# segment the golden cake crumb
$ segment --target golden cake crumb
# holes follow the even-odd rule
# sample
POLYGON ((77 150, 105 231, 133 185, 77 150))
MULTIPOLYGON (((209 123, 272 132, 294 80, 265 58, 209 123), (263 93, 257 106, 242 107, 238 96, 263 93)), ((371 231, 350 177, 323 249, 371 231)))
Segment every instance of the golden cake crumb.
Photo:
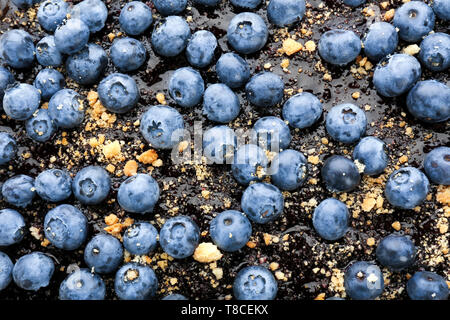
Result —
POLYGON ((167 103, 165 97, 164 93, 158 92, 156 95, 156 99, 158 102, 159 103, 163 105, 165 105, 167 103))
POLYGON ((111 214, 107 216, 104 219, 105 223, 109 226, 113 225, 119 222, 119 218, 114 214, 111 214))
POLYGON ((270 245, 272 242, 272 236, 270 234, 266 233, 264 233, 263 236, 264 241, 266 245, 270 245))
POLYGON ((314 299, 315 300, 325 300, 325 293, 321 293, 317 295, 314 299))
POLYGON ((111 164, 109 164, 106 166, 106 170, 111 173, 114 173, 115 171, 115 166, 111 164))
POLYGON ((209 199, 210 195, 210 191, 206 190, 202 190, 201 193, 202 197, 205 199, 209 199))
POLYGON ((317 156, 308 156, 308 162, 312 163, 313 164, 318 164, 319 162, 319 157, 317 156))
POLYGON ((137 173, 138 165, 136 161, 134 160, 129 160, 125 165, 123 170, 125 175, 128 176, 132 176, 136 174, 137 173))
POLYGON ((284 53, 289 56, 295 53, 300 51, 303 47, 302 44, 290 38, 284 40, 282 49, 284 53))
POLYGON ((103 146, 103 153, 107 159, 111 159, 116 157, 120 155, 121 151, 121 147, 119 141, 115 140, 115 141, 103 146))
POLYGON ((408 161, 408 157, 405 155, 401 156, 399 159, 399 163, 402 164, 407 162, 408 161))
POLYGON ((33 226, 29 228, 29 230, 31 234, 36 240, 40 240, 42 237, 41 232, 40 234, 40 229, 36 227, 33 226))
POLYGON ((283 59, 280 65, 282 68, 286 68, 288 67, 290 63, 289 59, 283 59))
POLYGON ((112 42, 116 36, 115 34, 111 32, 111 34, 110 32, 107 36, 110 42, 112 42))
POLYGON ((436 200, 440 203, 444 205, 450 205, 450 186, 444 186, 440 185, 438 188, 436 196, 436 200))
POLYGON ((373 237, 369 237, 371 238, 368 238, 366 242, 368 246, 374 246, 376 242, 374 238, 373 237))
POLYGON ((417 44, 413 44, 406 47, 402 50, 402 53, 407 54, 413 56, 420 52, 420 48, 417 44))
POLYGON ((392 10, 389 10, 385 13, 384 18, 385 21, 391 21, 393 18, 395 14, 395 9, 390 9, 392 10))
POLYGON ((154 162, 158 157, 158 156, 157 152, 153 149, 150 149, 144 152, 140 155, 136 157, 138 161, 144 164, 150 164, 154 162))
POLYGON ((133 269, 129 269, 126 273, 125 277, 125 281, 132 281, 139 277, 139 275, 138 271, 133 269))
POLYGON ((306 50, 310 52, 314 52, 316 49, 316 45, 314 41, 310 40, 306 42, 305 45, 306 50))
POLYGON ((246 246, 252 249, 256 247, 256 243, 252 241, 248 241, 246 244, 246 246))
POLYGON ((208 243, 202 243, 196 248, 194 252, 193 257, 196 261, 203 263, 210 263, 221 259, 223 255, 218 249, 217 246, 210 242, 206 242, 208 243))
POLYGON ((279 264, 277 262, 273 262, 269 264, 269 268, 273 271, 277 270, 279 268, 279 264))
POLYGON ((325 73, 323 77, 323 80, 327 81, 331 81, 332 80, 332 76, 328 73, 325 73))
POLYGON ((356 100, 356 99, 360 98, 360 92, 357 91, 352 94, 352 98, 356 100))
POLYGON ((218 281, 219 280, 223 278, 223 269, 221 268, 214 268, 212 271, 212 272, 218 281))
POLYGON ((397 231, 401 230, 401 225, 399 221, 396 221, 392 223, 392 227, 397 231))
POLYGON ((365 212, 369 212, 373 209, 377 202, 375 198, 374 198, 372 194, 368 194, 364 199, 362 204, 361 207, 365 212))
POLYGON ((115 223, 115 224, 105 227, 104 230, 114 236, 116 236, 120 235, 121 232, 123 227, 121 223, 115 223))

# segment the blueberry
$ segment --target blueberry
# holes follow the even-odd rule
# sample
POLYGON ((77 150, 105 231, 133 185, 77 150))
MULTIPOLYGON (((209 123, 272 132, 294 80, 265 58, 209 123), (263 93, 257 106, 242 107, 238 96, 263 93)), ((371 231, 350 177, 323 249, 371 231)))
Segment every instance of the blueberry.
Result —
MULTIPOLYGON (((140 1, 133 1, 126 4, 122 9, 119 18, 119 22, 121 27, 125 32, 126 34, 135 36, 141 34, 150 27, 153 21, 152 13, 150 8, 144 3, 140 1)), ((153 1, 154 4, 159 1, 153 1)))
POLYGON ((312 219, 314 228, 319 235, 324 239, 331 241, 337 240, 343 237, 348 230, 349 220, 349 212, 346 205, 342 202, 333 198, 329 198, 324 200, 315 208, 312 219))
POLYGON ((412 56, 404 54, 396 54, 387 57, 380 62, 375 69, 373 79, 373 83, 378 93, 383 96, 388 97, 393 97, 398 96, 410 90, 419 79, 421 75, 421 67, 417 59, 412 56))
POLYGON ((321 175, 327 189, 331 192, 348 192, 354 189, 359 185, 360 179, 360 174, 357 167, 352 161, 345 157, 337 155, 334 155, 326 160, 321 171, 321 175))
POLYGON ((444 185, 450 185, 450 148, 443 146, 434 149, 426 155, 424 162, 424 169, 426 174, 430 180, 434 183, 444 185))
POLYGON ((301 129, 306 128, 311 126, 318 121, 322 114, 323 107, 319 99, 314 95, 310 93, 306 92, 302 92, 295 95, 290 98, 284 103, 282 111, 283 117, 288 122, 290 126, 301 129))
POLYGON ((61 53, 68 54, 73 54, 81 50, 85 47, 88 42, 90 34, 89 28, 81 19, 72 18, 67 20, 56 29, 54 34, 55 40, 55 44, 57 48, 61 53))
POLYGON ((359 162, 364 165, 364 173, 368 175, 377 175, 383 172, 387 166, 388 162, 388 157, 386 153, 386 146, 384 142, 376 137, 369 136, 361 139, 355 148, 353 152, 353 158, 359 162))
POLYGON ((142 116, 140 123, 140 130, 145 139, 152 147, 160 149, 170 149, 180 141, 180 137, 179 133, 184 130, 184 123, 183 118, 177 110, 171 107, 163 105, 151 106, 142 116))
POLYGON ((56 92, 60 90, 65 86, 65 82, 64 77, 60 72, 54 69, 44 69, 39 72, 36 77, 34 82, 34 86, 39 90, 41 94, 41 98, 44 100, 49 100, 56 92))
POLYGON ((7 287, 12 280, 12 276, 13 264, 10 258, 4 253, 0 251, 0 291, 1 291, 7 287))
POLYGON ((59 25, 65 20, 68 13, 69 5, 67 1, 61 0, 47 0, 40 5, 38 10, 37 17, 39 23, 46 31, 50 32, 54 32, 59 25))
POLYGON ((203 100, 203 114, 210 120, 216 122, 223 123, 227 123, 235 119, 239 115, 240 109, 240 104, 238 96, 227 86, 224 84, 218 83, 220 84, 212 84, 205 90, 203 100))
POLYGON ((414 262, 416 253, 416 249, 414 244, 408 236, 392 234, 382 239, 377 247, 376 251, 376 255, 378 260, 382 265, 390 268, 395 271, 399 271, 403 269, 411 266, 414 262))
POLYGON ((86 205, 95 205, 101 203, 108 195, 110 190, 111 184, 111 180, 107 172, 102 168, 98 166, 87 166, 80 170, 76 175, 73 181, 72 186, 73 193, 76 198, 82 203, 86 205))
POLYGON ((140 223, 135 223, 128 228, 125 232, 123 238, 123 243, 126 250, 132 254, 137 255, 146 255, 155 250, 156 246, 157 246, 158 232, 152 224, 145 222, 140 223))
POLYGON ((134 263, 128 263, 121 267, 116 273, 114 285, 116 295, 123 300, 146 300, 152 298, 156 293, 158 286, 158 280, 154 271, 150 267, 134 263))
POLYGON ((72 205, 62 204, 50 210, 46 215, 44 221, 44 230, 46 238, 57 248, 67 250, 74 250, 80 247, 86 239, 88 231, 88 224, 87 219, 82 212, 72 205))
POLYGON ((0 132, 0 165, 3 165, 9 162, 15 158, 18 150, 16 140, 9 134, 5 132, 0 132))
POLYGON ((23 30, 19 29, 14 29, 5 32, 0 38, 0 56, 5 62, 5 63, 13 68, 22 69, 31 67, 34 61, 35 55, 35 47, 32 39, 29 33, 23 30))
POLYGON ((270 107, 275 105, 281 102, 283 98, 284 92, 284 85, 283 81, 281 77, 271 72, 261 72, 251 77, 250 81, 246 84, 245 89, 247 98, 250 103, 258 107, 270 107))
POLYGON ((20 9, 25 9, 31 6, 36 3, 38 3, 42 0, 11 0, 12 3, 20 9))
POLYGON ((151 43, 156 53, 162 56, 171 57, 178 55, 185 49, 191 36, 191 32, 189 26, 183 18, 178 16, 168 16, 157 23, 155 26, 151 36, 151 43))
POLYGON ((105 234, 96 234, 88 243, 85 248, 84 253, 84 259, 86 263, 93 272, 105 274, 110 273, 117 269, 122 260, 123 256, 123 249, 121 244, 119 240, 111 235, 105 234))
POLYGON ((186 48, 186 56, 189 63, 193 66, 199 68, 203 68, 209 65, 212 61, 214 57, 214 53, 217 46, 217 40, 213 33, 209 31, 203 30, 195 32, 189 41, 186 48))
POLYGON ((13 270, 13 279, 17 286, 25 290, 37 291, 41 288, 48 286, 54 272, 55 267, 52 259, 45 254, 41 252, 36 251, 21 257, 15 264, 13 270))
POLYGON ((344 281, 345 290, 348 296, 355 300, 372 300, 379 296, 384 291, 384 282, 383 275, 378 266, 370 262, 363 261, 359 261, 351 264, 345 272, 344 281))
POLYGON ((29 205, 32 201, 36 193, 34 185, 34 179, 29 176, 22 174, 11 177, 5 181, 2 187, 2 194, 5 201, 17 207, 25 207, 29 205))
POLYGON ((184 67, 176 70, 171 76, 169 82, 169 92, 171 96, 175 101, 179 105, 183 107, 192 107, 200 103, 202 99, 204 91, 204 82, 199 72, 189 67, 184 67))
POLYGON ((192 1, 196 4, 202 5, 208 7, 214 7, 218 5, 221 0, 194 0, 192 1))
POLYGON ((252 181, 260 181, 265 176, 269 161, 264 150, 259 147, 253 144, 247 144, 239 147, 237 150, 233 160, 232 167, 232 173, 237 182, 243 185, 248 185, 252 181))
POLYGON ((158 184, 149 174, 137 174, 130 177, 121 184, 118 191, 117 197, 119 205, 126 211, 131 212, 145 214, 153 211, 155 205, 159 198, 160 192, 158 184))
POLYGON ((41 95, 39 91, 33 86, 29 84, 23 83, 16 83, 5 90, 5 92, 3 99, 3 108, 6 114, 13 119, 18 120, 25 120, 29 119, 38 108, 40 103, 41 95))
POLYGON ((197 225, 190 217, 181 215, 176 217, 168 219, 160 230, 160 245, 165 252, 174 258, 179 259, 187 258, 192 255, 198 244, 200 236, 200 231, 197 225))
POLYGON ((253 266, 249 267, 245 267, 238 272, 233 283, 233 291, 234 295, 237 300, 274 300, 277 294, 278 288, 277 282, 271 272, 266 268, 259 266, 253 266))
POLYGON ((128 72, 136 70, 141 67, 144 63, 146 58, 146 50, 143 44, 139 41, 133 38, 126 37, 124 38, 119 38, 114 41, 110 49, 110 56, 115 66, 122 72, 128 72))
POLYGON ((237 138, 233 130, 227 126, 223 125, 218 126, 206 130, 203 136, 203 155, 208 159, 209 163, 213 163, 220 164, 229 163, 233 156, 236 148, 237 142, 237 138))
POLYGON ((249 12, 244 12, 236 15, 230 22, 227 31, 227 38, 229 43, 238 53, 245 54, 249 54, 254 53, 262 49, 268 40, 268 29, 263 19, 257 14, 249 12))
POLYGON ((447 300, 449 295, 449 291, 448 286, 445 279, 439 275, 433 272, 423 271, 419 271, 414 274, 408 281, 406 287, 408 295, 412 300, 447 300))
POLYGON ((444 71, 450 67, 450 35, 443 33, 438 32, 429 35, 421 42, 420 47, 419 57, 420 61, 424 64, 426 68, 432 71, 444 71))
POLYGON ((230 1, 234 6, 245 9, 255 9, 261 2, 261 0, 230 0, 230 1))
POLYGON ((165 16, 175 15, 179 14, 184 11, 187 5, 187 0, 152 0, 153 4, 159 13, 160 13, 165 16))
POLYGON ((66 68, 68 76, 80 85, 91 85, 97 83, 102 75, 104 74, 108 64, 108 58, 106 53, 100 45, 90 43, 80 51, 68 57, 66 61, 66 68))
POLYGON ((425 199, 429 190, 429 182, 426 176, 419 170, 413 167, 405 167, 393 172, 390 176, 386 184, 385 193, 387 199, 391 205, 404 209, 412 209, 421 204, 425 199))
POLYGON ((82 98, 78 93, 71 89, 62 89, 53 95, 49 102, 48 106, 48 110, 50 117, 56 126, 60 128, 73 128, 78 126, 83 122, 84 116, 83 102, 82 98))
POLYGON ((431 31, 433 30, 435 22, 435 16, 430 6, 421 1, 411 1, 400 6, 395 12, 393 23, 395 27, 399 29, 399 35, 401 39, 410 42, 416 42, 420 40, 431 31))
POLYGON ((71 196, 72 192, 72 179, 70 175, 66 170, 56 169, 49 169, 42 172, 36 177, 35 181, 35 185, 36 191, 41 198, 47 201, 52 202, 59 202, 65 200, 71 196))
POLYGON ((305 0, 270 0, 269 4, 267 8, 267 14, 269 21, 279 27, 288 26, 301 21, 305 13, 306 9, 305 0))
POLYGON ((36 48, 36 58, 39 64, 45 67, 49 66, 53 67, 57 67, 61 65, 63 60, 62 54, 60 52, 56 47, 55 42, 54 35, 44 37, 37 43, 36 48))
POLYGON ((39 142, 44 142, 50 139, 50 138, 57 130, 56 126, 51 118, 47 109, 38 109, 32 116, 32 117, 26 120, 25 125, 26 131, 28 136, 32 139, 39 142))
POLYGON ((248 64, 243 58, 238 55, 234 53, 225 53, 220 57, 215 66, 217 75, 219 81, 225 84, 231 88, 239 88, 246 84, 250 77, 250 69, 248 64))
POLYGON ((409 92, 406 101, 407 107, 409 111, 415 118, 428 123, 435 123, 447 121, 450 117, 450 87, 443 83, 433 80, 427 80, 423 81, 419 81, 409 92))
POLYGON ((274 157, 272 161, 272 166, 276 172, 273 172, 271 177, 272 183, 282 190, 292 191, 300 187, 305 182, 307 175, 307 161, 303 154, 295 150, 288 149, 281 152, 274 157))
POLYGON ((6 88, 10 85, 14 83, 15 81, 14 77, 11 72, 7 69, 1 66, 0 67, 0 110, 2 107, 2 102, 6 88))
POLYGON ((101 81, 98 87, 98 93, 100 101, 107 110, 118 113, 124 113, 129 111, 137 105, 140 97, 139 89, 134 79, 126 74, 114 73, 108 76, 101 81))
POLYGON ((106 5, 100 0, 85 0, 72 7, 71 13, 71 17, 82 20, 88 27, 90 32, 93 33, 100 31, 105 25, 106 20, 108 15, 108 11, 106 5))
POLYGON ((172 293, 168 295, 161 299, 162 300, 189 300, 184 296, 180 294, 172 293))
POLYGON ((11 209, 2 209, 0 212, 0 246, 7 246, 18 243, 23 239, 25 233, 26 227, 24 219, 20 213, 15 210, 11 209))
POLYGON ((434 0, 432 6, 434 12, 437 17, 443 20, 447 20, 446 21, 450 20, 450 2, 447 0, 434 0))
POLYGON ((364 46, 364 52, 368 58, 375 62, 379 61, 388 55, 394 53, 398 43, 398 35, 396 30, 391 24, 384 22, 377 22, 370 25, 369 29, 363 40, 364 46))
POLYGON ((345 4, 352 7, 357 7, 365 3, 367 1, 363 0, 343 0, 344 4, 345 4))
POLYGON ((350 103, 345 103, 332 107, 326 117, 326 128, 327 132, 333 139, 343 143, 350 144, 360 140, 365 133, 367 124, 367 119, 364 111, 355 105, 350 103))
POLYGON ((219 214, 211 221, 209 230, 211 238, 216 245, 222 250, 230 252, 236 251, 244 247, 251 237, 252 229, 250 222, 244 214, 235 210, 228 210, 219 214))
POLYGON ((281 149, 286 149, 289 145, 292 138, 288 125, 278 117, 270 116, 259 118, 254 125, 251 138, 252 139, 252 143, 256 144, 262 148, 267 149, 278 152, 281 149))
POLYGON ((275 220, 283 213, 284 203, 284 198, 280 190, 273 185, 266 183, 254 183, 247 187, 242 196, 241 201, 241 207, 251 221, 261 224, 264 224, 275 220))
POLYGON ((319 41, 318 48, 320 56, 327 62, 334 65, 342 66, 346 65, 356 59, 361 50, 361 39, 352 31, 346 30, 334 29, 323 33, 319 41))
POLYGON ((78 269, 74 271, 63 280, 59 288, 59 300, 104 300, 106 292, 106 288, 104 283, 100 276, 96 274, 91 272, 88 269, 84 268, 82 269, 78 269))

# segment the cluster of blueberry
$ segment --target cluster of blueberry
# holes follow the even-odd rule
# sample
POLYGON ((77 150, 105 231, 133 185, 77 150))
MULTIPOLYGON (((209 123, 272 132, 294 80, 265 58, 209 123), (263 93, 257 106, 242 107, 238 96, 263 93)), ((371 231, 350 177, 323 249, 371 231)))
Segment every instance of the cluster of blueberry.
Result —
MULTIPOLYGON (((253 143, 237 146, 235 133, 226 125, 240 114, 240 101, 233 89, 244 87, 248 101, 257 108, 267 108, 282 103, 285 83, 273 72, 262 72, 251 76, 249 64, 240 56, 261 51, 268 39, 268 27, 260 16, 251 12, 240 12, 230 21, 227 32, 228 43, 237 53, 224 53, 214 66, 220 83, 206 87, 199 72, 192 68, 205 68, 211 64, 218 44, 213 33, 203 30, 192 33, 186 21, 178 15, 186 8, 187 0, 153 0, 154 6, 164 17, 154 25, 150 40, 154 51, 164 57, 174 57, 184 52, 191 66, 178 69, 171 75, 168 87, 171 98, 182 108, 191 108, 202 103, 203 113, 210 121, 222 124, 207 130, 203 138, 205 154, 211 162, 221 163, 232 154, 232 173, 237 182, 247 187, 241 198, 242 211, 228 210, 217 215, 210 223, 210 236, 217 247, 228 252, 240 250, 250 239, 253 230, 250 221, 260 224, 269 223, 281 216, 284 206, 283 192, 300 188, 307 177, 307 161, 302 153, 288 148, 291 141, 290 127, 302 129, 315 125, 324 110, 319 99, 311 93, 299 93, 286 100, 282 110, 283 120, 272 116, 260 118, 254 125, 253 143), (266 150, 275 143, 283 150, 269 160, 266 150), (261 182, 269 174, 273 184, 261 182), (278 168, 271 173, 269 163, 278 168)), ((37 16, 39 23, 50 35, 41 39, 35 47, 31 37, 26 31, 16 29, 5 32, 0 39, 0 58, 10 67, 20 69, 32 67, 35 58, 45 69, 39 72, 33 85, 15 82, 10 70, 0 67, 0 89, 3 111, 12 119, 24 121, 28 137, 41 142, 49 139, 58 128, 75 128, 84 121, 83 98, 74 90, 65 88, 65 77, 54 68, 65 62, 67 76, 81 85, 98 84, 99 99, 106 109, 115 113, 126 113, 137 105, 140 96, 137 82, 126 73, 139 69, 148 57, 142 42, 130 37, 117 38, 111 45, 109 56, 115 67, 123 73, 113 73, 102 79, 108 62, 108 55, 99 45, 88 43, 90 35, 104 27, 109 12, 101 0, 85 0, 71 7, 64 0, 46 0, 40 5, 37 16), (42 100, 49 100, 48 109, 38 108, 42 100)), ((450 65, 450 37, 442 32, 428 35, 434 26, 435 14, 432 8, 419 0, 403 4, 395 13, 394 26, 385 22, 373 23, 363 41, 365 55, 378 64, 373 77, 374 86, 381 96, 392 97, 409 92, 406 105, 413 116, 424 122, 442 122, 450 119, 450 87, 434 80, 418 81, 421 75, 421 64, 412 55, 394 54, 400 37, 403 41, 416 42, 426 36, 421 45, 420 62, 431 71, 445 71, 450 65)), ((154 251, 158 241, 165 252, 177 260, 192 256, 199 243, 200 229, 189 216, 177 216, 166 221, 159 232, 148 222, 135 223, 126 230, 122 243, 111 235, 98 234, 89 241, 84 250, 84 260, 89 269, 76 269, 60 285, 60 299, 104 299, 106 286, 99 275, 116 271, 115 292, 120 299, 145 299, 155 296, 158 285, 157 277, 150 267, 132 262, 120 267, 125 249, 132 254, 141 255, 154 251)), ((350 192, 360 184, 360 174, 379 175, 388 165, 385 143, 376 137, 365 136, 367 121, 364 111, 354 104, 346 103, 334 106, 326 116, 326 131, 336 142, 354 145, 353 160, 335 154, 325 161, 320 173, 329 192, 350 192)), ((20 208, 30 205, 36 193, 46 202, 61 202, 73 195, 83 205, 97 205, 107 198, 112 184, 108 174, 102 167, 88 166, 79 171, 73 180, 66 170, 52 169, 44 171, 34 179, 26 175, 15 176, 5 181, 1 191, 5 202, 20 208)), ((386 185, 386 198, 394 207, 412 209, 424 201, 429 190, 429 182, 450 185, 450 148, 442 147, 429 152, 424 163, 425 174, 413 167, 402 168, 392 173, 386 185)), ((37 290, 48 285, 55 269, 52 259, 41 252, 34 252, 20 258, 14 265, 6 255, 0 252, 0 291, 12 280, 24 290, 37 290)), ((87 239, 87 219, 80 210, 70 204, 61 204, 48 212, 44 220, 45 237, 56 247, 65 250, 77 250, 87 239)), ((140 119, 140 131, 150 145, 158 149, 171 149, 178 143, 175 133, 184 128, 183 117, 174 107, 157 105, 149 108, 140 119)), ((148 174, 136 174, 121 183, 117 196, 118 204, 128 213, 151 213, 160 196, 159 184, 148 174)), ((371 262, 359 261, 348 266, 345 275, 345 290, 352 299, 374 299, 380 295, 385 285, 380 268, 371 262)), ((319 54, 327 63, 342 66, 354 61, 362 49, 361 40, 354 32, 336 29, 323 33, 318 46, 319 54)), ((343 202, 330 197, 319 204, 312 217, 313 227, 324 240, 333 241, 343 238, 349 226, 349 210, 343 202)), ((236 276, 233 289, 236 299, 275 299, 277 291, 277 281, 269 270, 259 266, 243 268, 236 276)), ((416 249, 409 237, 393 234, 381 240, 376 253, 379 263, 396 271, 409 267, 414 263, 416 249)), ((407 290, 411 299, 447 299, 449 289, 443 278, 431 272, 418 272, 408 281, 407 290)), ((124 5, 119 18, 120 26, 129 37, 141 34, 154 22, 150 8, 139 0, 124 5)), ((267 8, 267 17, 270 23, 282 27, 300 21, 305 13, 305 0, 271 0, 267 8)), ((11 245, 22 241, 26 227, 22 215, 14 209, 2 209, 0 213, 0 246, 11 245)), ((0 132, 0 165, 8 163, 17 154, 17 143, 9 133, 0 132)), ((434 1, 434 10, 440 18, 449 20, 449 1, 434 1)), ((233 4, 244 9, 255 9, 261 0, 231 0, 233 4)), ((194 0, 203 6, 217 6, 217 0, 194 0)), ((30 6, 33 0, 13 0, 18 7, 30 6)), ((366 1, 345 1, 349 6, 358 6, 366 1)), ((186 299, 180 295, 173 295, 166 299, 186 299)))

